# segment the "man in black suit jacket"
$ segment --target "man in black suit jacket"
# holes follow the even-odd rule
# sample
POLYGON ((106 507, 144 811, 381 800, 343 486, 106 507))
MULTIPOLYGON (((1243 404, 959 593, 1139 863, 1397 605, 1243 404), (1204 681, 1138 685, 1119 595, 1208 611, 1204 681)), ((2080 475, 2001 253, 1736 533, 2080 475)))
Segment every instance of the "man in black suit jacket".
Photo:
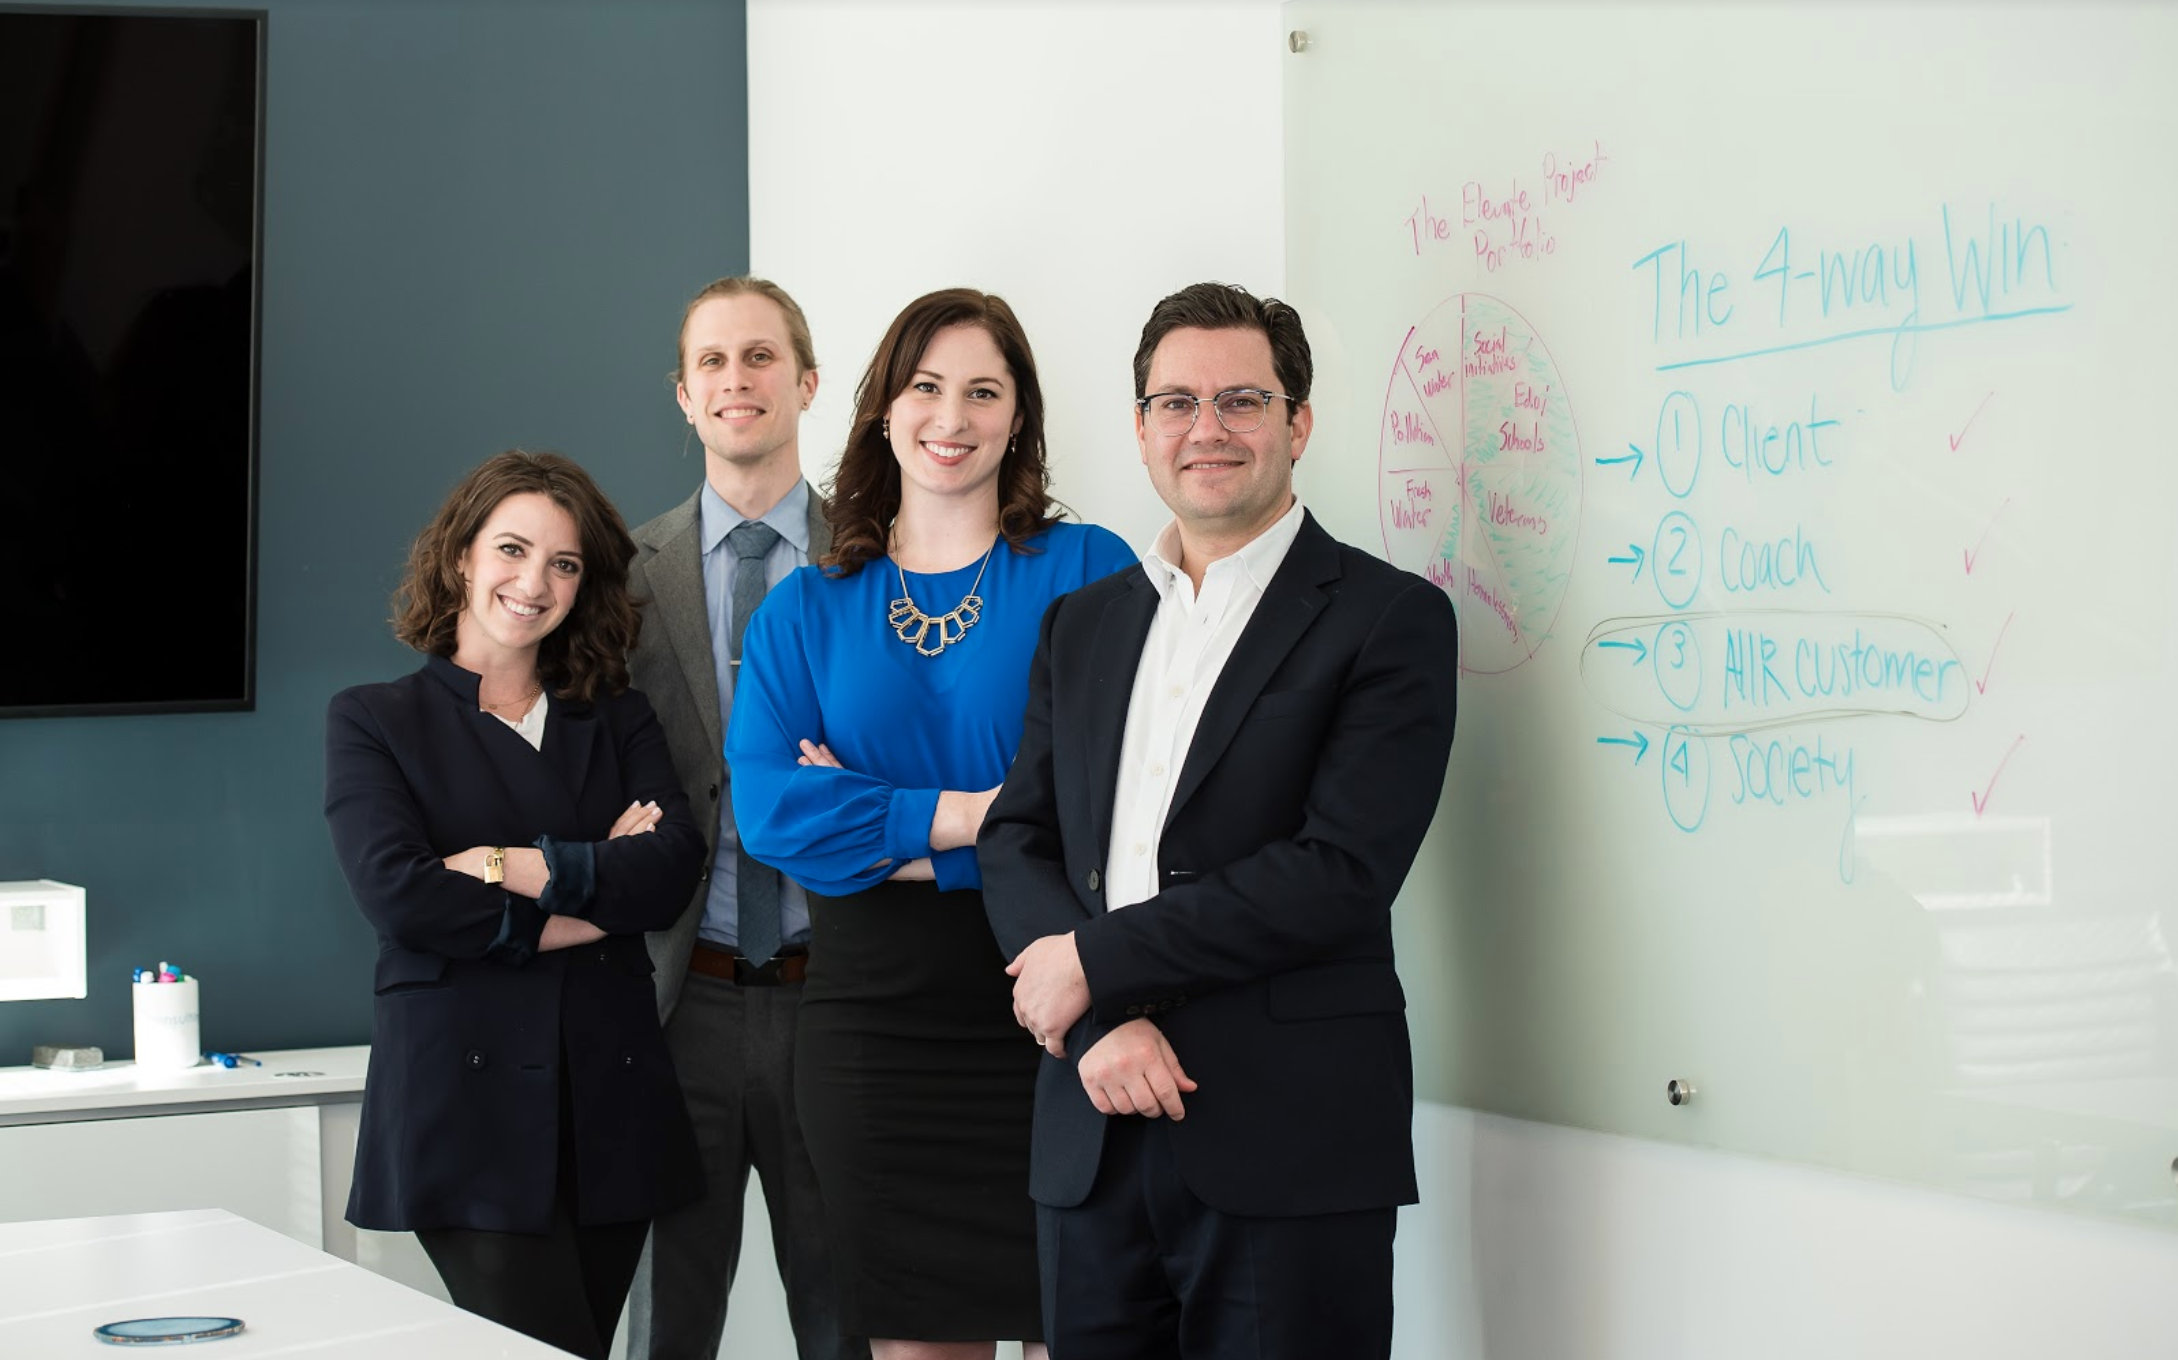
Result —
POLYGON ((1012 964, 1017 1018, 1050 1055, 1039 1074, 1030 1190, 1038 1205, 1047 1338, 1056 1358, 1388 1356, 1395 1207, 1415 1201, 1410 1051, 1389 909, 1436 808, 1453 733, 1458 638, 1451 604, 1437 587, 1330 538, 1294 500, 1291 471, 1312 433, 1308 342, 1292 308, 1224 285, 1199 284, 1158 303, 1136 353, 1137 433, 1145 466, 1175 518, 1142 564, 1059 599, 1044 618, 1022 748, 978 839, 988 913, 1012 964))

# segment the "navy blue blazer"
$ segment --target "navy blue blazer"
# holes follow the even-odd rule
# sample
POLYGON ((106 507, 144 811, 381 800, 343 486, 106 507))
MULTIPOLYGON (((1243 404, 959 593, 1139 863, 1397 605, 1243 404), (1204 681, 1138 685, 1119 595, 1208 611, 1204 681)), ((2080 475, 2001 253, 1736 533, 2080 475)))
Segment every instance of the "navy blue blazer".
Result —
POLYGON ((644 932, 669 926, 690 898, 705 852, 649 702, 633 689, 588 705, 552 700, 541 751, 477 705, 479 677, 435 655, 407 678, 345 690, 330 701, 326 743, 326 814, 336 852, 357 903, 379 935, 371 1054, 347 1218, 359 1227, 392 1231, 447 1227, 544 1233, 556 1193, 563 1089, 573 1131, 578 1223, 645 1220, 698 1198, 703 1187, 685 1104, 659 1028, 644 932), (533 845, 548 837, 555 875, 540 904, 443 867, 445 856, 480 845, 533 845), (539 953, 534 950, 547 913, 587 918, 608 933, 588 946, 539 953), (604 840, 614 820, 634 800, 657 800, 663 815, 654 833, 604 840))
POLYGON ((1346 1212, 1415 1202, 1411 1060, 1402 989, 1394 967, 1391 906, 1438 804, 1454 729, 1458 631, 1451 603, 1435 585, 1334 540, 1308 516, 1214 686, 1183 764, 1158 848, 1161 890, 1146 902, 1107 912, 1103 884, 1122 741, 1135 674, 1160 598, 1139 565, 1076 591, 1050 606, 1034 663, 1024 741, 978 838, 987 913, 1009 959, 1040 937, 1073 931, 1093 1005, 1065 1039, 1069 1059, 1043 1062, 1037 1085, 1030 1192, 1040 1203, 1070 1208, 1090 1192, 1110 1117, 1097 1112, 1079 1081, 1078 1060, 1105 1033, 1137 1016, 1153 1019, 1198 1087, 1170 1134, 1179 1172, 1197 1198, 1224 1212, 1262 1217, 1346 1212))

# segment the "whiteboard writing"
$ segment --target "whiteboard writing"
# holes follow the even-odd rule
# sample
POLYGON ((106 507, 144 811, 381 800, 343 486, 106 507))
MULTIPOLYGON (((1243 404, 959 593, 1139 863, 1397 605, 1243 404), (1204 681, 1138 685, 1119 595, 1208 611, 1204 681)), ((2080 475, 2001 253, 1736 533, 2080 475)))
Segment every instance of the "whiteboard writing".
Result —
POLYGON ((1878 339, 1889 340, 1891 384, 1901 390, 1911 377, 1918 336, 1933 332, 2055 315, 2071 308, 2058 283, 2057 254, 2048 224, 2015 212, 2005 213, 1992 199, 1981 217, 1940 204, 1926 239, 1905 233, 1892 238, 1815 243, 1781 225, 1757 253, 1742 248, 1712 253, 1681 238, 1660 244, 1632 262, 1650 288, 1650 339, 1697 351, 1657 362, 1661 372, 1742 361, 1840 343, 1878 339), (1942 288, 1925 297, 1922 259, 1942 261, 1942 288))

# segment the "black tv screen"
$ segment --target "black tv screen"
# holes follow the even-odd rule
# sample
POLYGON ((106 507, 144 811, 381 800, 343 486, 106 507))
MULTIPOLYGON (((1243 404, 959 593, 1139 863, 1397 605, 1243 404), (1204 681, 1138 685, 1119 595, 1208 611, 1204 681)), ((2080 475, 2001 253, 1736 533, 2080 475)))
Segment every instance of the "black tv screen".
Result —
POLYGON ((262 12, 96 12, 0 7, 0 507, 0 717, 246 709, 253 702, 255 509, 264 24, 262 12))

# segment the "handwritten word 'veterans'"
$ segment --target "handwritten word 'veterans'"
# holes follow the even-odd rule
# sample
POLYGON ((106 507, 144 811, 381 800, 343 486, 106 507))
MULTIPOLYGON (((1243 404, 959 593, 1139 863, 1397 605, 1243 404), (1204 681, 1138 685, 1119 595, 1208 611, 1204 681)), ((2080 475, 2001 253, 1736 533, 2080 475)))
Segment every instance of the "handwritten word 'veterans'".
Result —
POLYGON ((1543 210, 1573 205, 1596 185, 1610 159, 1597 140, 1586 154, 1565 157, 1553 151, 1541 156, 1541 188, 1524 185, 1516 175, 1501 192, 1477 179, 1462 184, 1456 223, 1450 212, 1434 210, 1426 193, 1419 206, 1406 220, 1413 252, 1419 256, 1429 247, 1468 249, 1487 272, 1497 272, 1509 263, 1542 261, 1557 253, 1557 238, 1544 219, 1543 210))

